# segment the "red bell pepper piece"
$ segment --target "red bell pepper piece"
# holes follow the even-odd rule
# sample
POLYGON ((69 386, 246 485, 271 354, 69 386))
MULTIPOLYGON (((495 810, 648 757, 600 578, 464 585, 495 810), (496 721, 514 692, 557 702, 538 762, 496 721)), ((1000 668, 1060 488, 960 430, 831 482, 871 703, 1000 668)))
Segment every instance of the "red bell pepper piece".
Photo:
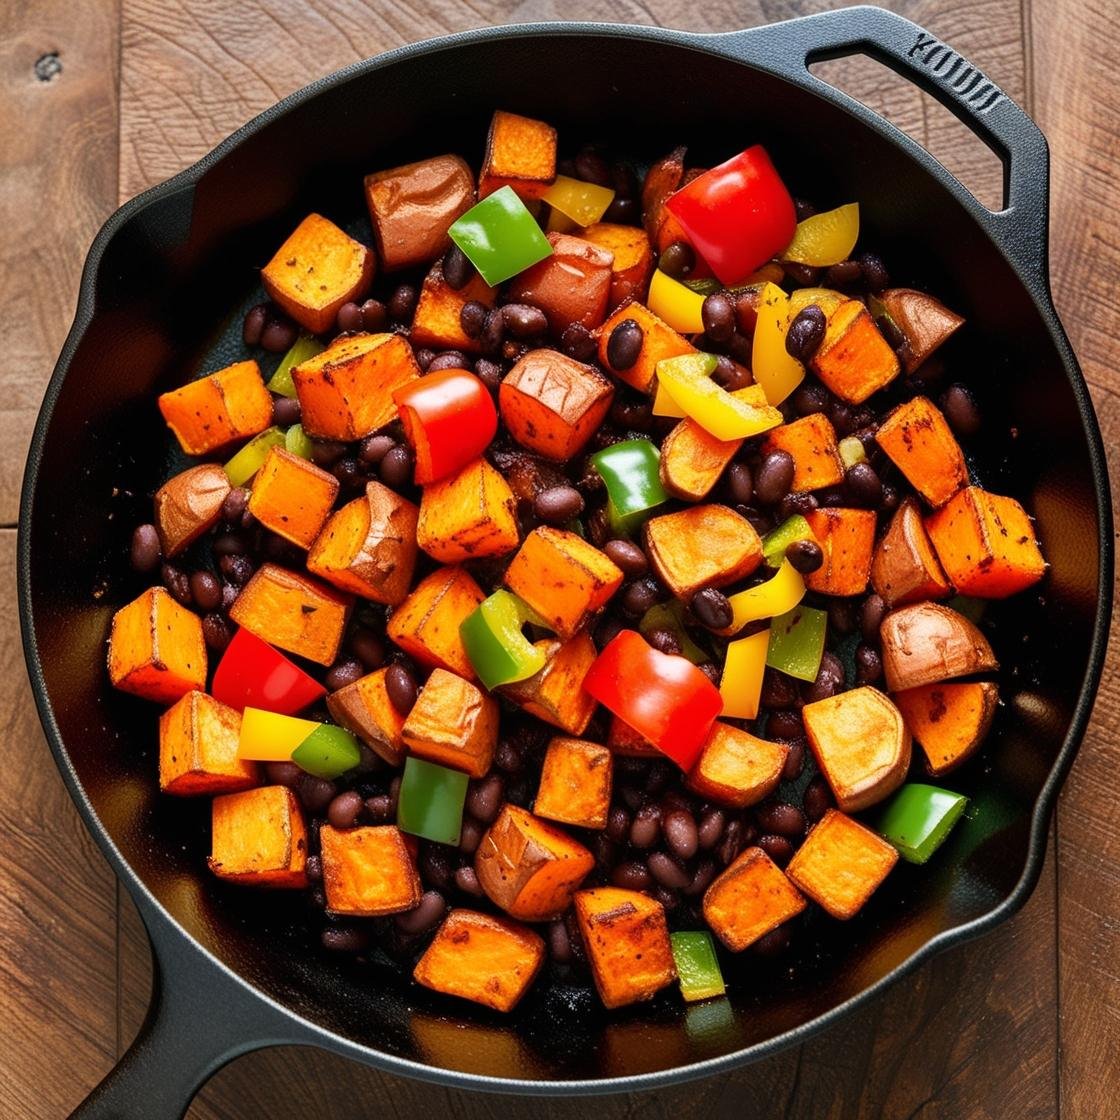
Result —
POLYGON ((416 456, 415 479, 417 484, 427 484, 453 473, 480 456, 494 437, 498 425, 497 413, 490 393, 478 378, 465 370, 447 369, 419 378, 393 393, 407 437, 412 445, 416 456))
POLYGON ((762 146, 755 145, 729 160, 705 172, 669 197, 666 206, 683 228, 692 246, 707 263, 720 281, 726 285, 741 281, 788 246, 796 232, 796 215, 793 200, 762 146))
POLYGON ((686 771, 693 766, 716 718, 722 710, 722 698, 708 677, 684 657, 665 654, 651 647, 639 633, 625 629, 606 645, 586 674, 583 685, 587 692, 686 771))
POLYGON ((214 674, 211 692, 216 700, 240 711, 250 707, 290 716, 302 710, 323 696, 327 689, 266 642, 242 627, 235 634, 223 655, 214 674))

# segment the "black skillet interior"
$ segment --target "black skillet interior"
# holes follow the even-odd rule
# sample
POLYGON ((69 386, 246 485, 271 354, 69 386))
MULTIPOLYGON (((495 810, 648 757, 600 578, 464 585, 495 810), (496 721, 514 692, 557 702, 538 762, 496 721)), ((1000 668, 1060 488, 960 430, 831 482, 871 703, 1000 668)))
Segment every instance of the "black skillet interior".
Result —
POLYGON ((843 110, 792 83, 683 43, 615 35, 538 33, 480 39, 366 70, 264 124, 190 186, 138 208, 107 245, 95 283, 96 313, 72 356, 43 443, 30 538, 31 611, 47 696, 67 751, 95 813, 127 864, 188 934, 250 984, 316 1025, 375 1051, 454 1071, 546 1081, 624 1077, 679 1067, 765 1042, 842 1004, 897 968, 933 937, 992 912, 1011 894, 1029 861, 1031 813, 1063 743, 1087 668, 1101 567, 1092 463, 1074 393, 1043 315, 975 218, 905 151, 843 110), (993 606, 985 620, 1003 657, 1003 707, 985 755, 947 783, 973 797, 968 817, 930 867, 897 871, 856 922, 810 921, 787 968, 741 956, 732 967, 733 999, 684 1009, 673 996, 607 1017, 590 993, 540 985, 511 1017, 497 1017, 413 987, 387 963, 349 969, 322 955, 293 897, 226 888, 205 872, 207 807, 158 799, 155 783, 156 735, 152 708, 111 692, 100 669, 111 611, 141 589, 126 562, 128 534, 173 460, 153 396, 235 356, 240 309, 255 297, 258 269, 298 218, 312 208, 366 233, 360 178, 370 170, 445 151, 462 152, 477 166, 489 116, 496 105, 550 120, 569 146, 598 138, 642 162, 684 141, 695 164, 706 165, 751 142, 765 143, 792 189, 824 206, 860 200, 863 244, 882 251, 896 280, 931 289, 969 318, 967 331, 949 353, 954 373, 976 386, 992 419, 974 465, 982 482, 1023 499, 1035 512, 1052 571, 1042 595, 993 606))

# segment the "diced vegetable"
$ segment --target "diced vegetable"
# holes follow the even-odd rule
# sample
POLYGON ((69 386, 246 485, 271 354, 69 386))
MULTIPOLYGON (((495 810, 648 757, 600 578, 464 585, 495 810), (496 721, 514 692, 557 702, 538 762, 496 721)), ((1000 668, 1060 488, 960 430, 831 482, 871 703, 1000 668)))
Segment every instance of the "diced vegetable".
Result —
POLYGON ((314 444, 306 434, 301 424, 297 423, 288 428, 285 434, 285 448, 292 454, 308 460, 312 458, 314 450, 314 444))
POLYGON ((612 786, 612 758, 609 749, 599 744, 578 739, 557 736, 550 740, 546 751, 533 812, 537 816, 587 829, 602 829, 606 826, 612 786))
POLYGON ((204 455, 238 440, 257 435, 270 425, 272 416, 272 398, 265 387, 257 362, 249 360, 237 363, 159 396, 158 403, 161 413, 187 455, 204 455))
POLYGON ((838 444, 838 453, 842 464, 845 469, 867 461, 866 449, 861 439, 855 436, 848 436, 841 439, 838 444))
POLYGON ((824 649, 827 626, 827 612, 818 609, 799 605, 784 615, 774 618, 771 624, 766 665, 790 676, 810 682, 816 679, 824 649))
POLYGON ((726 995, 726 989, 711 936, 707 931, 681 931, 670 934, 672 953, 682 995, 685 1000, 691 1002, 726 995))
POLYGON ((907 373, 912 373, 953 334, 962 326, 965 320, 929 294, 909 289, 892 289, 880 292, 872 306, 888 316, 905 339, 901 350, 902 361, 907 373))
POLYGON ((376 481, 369 481, 364 496, 356 498, 331 515, 311 547, 306 561, 308 570, 340 589, 389 606, 399 606, 408 593, 418 556, 416 533, 419 509, 394 491, 376 481))
POLYGON ((424 666, 443 668, 472 680, 474 672, 460 636, 460 625, 486 597, 473 579, 462 567, 452 566, 438 569, 420 581, 389 619, 387 632, 390 639, 424 666))
POLYGON ((683 147, 677 147, 667 156, 651 165, 644 179, 641 195, 643 226, 659 252, 676 240, 682 240, 684 232, 677 219, 670 214, 665 205, 667 198, 680 187, 685 175, 684 160, 687 150, 683 147))
POLYGON ((724 633, 728 635, 736 634, 750 622, 787 615, 800 603, 805 594, 805 580, 787 560, 783 560, 776 574, 764 582, 728 597, 733 611, 733 621, 724 633))
POLYGON ((758 738, 736 727, 717 721, 713 726, 700 754, 687 779, 687 785, 705 799, 736 808, 745 808, 763 801, 777 788, 788 753, 787 746, 758 738))
POLYGON ((216 877, 252 886, 298 889, 306 887, 307 833, 301 809, 294 793, 287 787, 274 785, 218 796, 212 801, 211 848, 207 866, 216 877))
POLYGON ((751 523, 725 505, 708 504, 689 507, 681 511, 652 518, 645 526, 644 536, 647 555, 659 578, 681 599, 687 599, 701 587, 724 587, 748 576, 760 565, 762 557, 761 541, 751 523))
MULTIPOLYGON (((824 313, 826 318, 842 303, 846 302, 848 297, 842 293, 833 289, 814 287, 796 289, 790 293, 789 313, 791 321, 804 308, 811 305, 819 307, 824 313)), ((780 282, 780 275, 775 282, 780 282)))
POLYGON ((649 286, 647 301, 650 310, 673 329, 683 334, 700 333, 705 329, 700 311, 705 298, 658 269, 654 269, 649 286))
POLYGON ((376 917, 410 910, 419 903, 422 891, 417 869, 400 830, 395 825, 367 826, 343 830, 324 824, 320 830, 322 876, 328 911, 334 914, 363 917, 376 917))
POLYGON ((887 876, 898 860, 898 853, 894 847, 855 820, 836 810, 829 809, 813 828, 787 868, 787 874, 794 884, 834 918, 848 920, 857 913, 887 876))
POLYGON ((412 756, 405 759, 398 798, 397 825, 403 832, 441 844, 455 846, 459 845, 464 805, 469 779, 465 772, 412 756))
POLYGON ((268 529, 303 548, 309 548, 322 530, 339 491, 339 481, 334 475, 280 447, 271 449, 256 476, 249 501, 249 509, 257 520, 268 529))
POLYGON ((770 630, 763 630, 750 636, 728 643, 725 655, 719 692, 723 702, 723 715, 729 718, 754 719, 758 715, 762 683, 769 649, 770 630))
POLYGON ((924 752, 929 773, 936 777, 955 769, 973 755, 983 742, 991 725, 998 703, 998 686, 992 682, 968 682, 964 683, 936 683, 898 691, 893 697, 911 733, 924 752))
POLYGON ((323 779, 332 780, 355 768, 361 762, 361 754, 356 740, 350 732, 340 727, 327 724, 319 724, 292 753, 290 760, 306 772, 323 779))
POLYGON ((484 835, 476 853, 474 866, 480 884, 491 901, 512 916, 525 921, 548 921, 562 914, 570 904, 574 893, 595 864, 593 854, 558 827, 510 803, 506 803, 494 822, 484 835))
POLYGON ((783 419, 780 411, 763 401, 751 402, 743 392, 733 396, 710 379, 716 363, 714 356, 696 354, 660 361, 656 368, 658 384, 684 412, 717 439, 730 440, 754 436, 780 425, 783 419))
POLYGON ((552 250, 551 254, 516 277, 510 285, 509 297, 512 301, 530 304, 544 311, 553 334, 560 335, 571 324, 576 323, 590 330, 600 325, 607 314, 612 277, 613 256, 609 251, 582 238, 553 231, 546 236, 552 250))
POLYGON ((478 678, 488 690, 531 677, 544 666, 546 659, 544 650, 527 639, 522 631, 527 622, 539 622, 539 617, 520 599, 507 590, 499 589, 482 602, 460 625, 460 636, 467 654, 478 678))
POLYGON ((552 254, 552 246, 514 190, 509 187, 502 187, 478 203, 456 220, 449 230, 449 235, 479 272, 486 284, 496 286, 552 254))
POLYGON ((837 307, 829 315, 824 339, 810 362, 811 368, 831 391, 849 403, 859 404, 892 381, 901 371, 899 360, 879 331, 863 303, 851 298, 837 307))
POLYGON ((766 565, 771 568, 779 568, 784 561, 787 548, 796 541, 807 540, 816 542, 809 524, 801 514, 795 514, 774 529, 762 539, 763 558, 766 565))
POLYGON ((497 703, 472 683, 441 668, 436 668, 432 672, 407 717, 402 730, 402 739, 413 754, 424 759, 463 770, 474 778, 484 777, 490 768, 498 734, 499 711, 497 703))
POLYGON ((593 640, 585 631, 562 643, 547 639, 534 644, 546 657, 544 666, 533 676, 503 688, 503 695, 528 713, 572 735, 581 735, 587 727, 596 707, 595 700, 582 688, 587 672, 596 659, 597 653, 593 640))
POLYGON ((472 1001, 498 1011, 511 1012, 531 985, 542 967, 546 956, 545 942, 528 927, 491 915, 458 907, 448 916, 415 967, 413 977, 418 983, 432 990, 472 1001))
POLYGON ((479 197, 483 199, 507 185, 524 199, 541 198, 556 178, 557 131, 546 123, 508 112, 496 111, 491 121, 479 183, 479 197))
POLYGON ((925 864, 942 843, 967 806, 968 799, 962 795, 922 783, 908 783, 901 788, 884 808, 878 819, 877 829, 881 835, 897 849, 902 858, 911 863, 925 864))
POLYGON ((946 598, 952 591, 927 535, 917 501, 907 497, 899 506, 875 550, 871 570, 871 581, 875 590, 890 607, 921 600, 946 598))
POLYGON ((850 203, 831 210, 816 214, 798 223, 793 240, 781 255, 782 259, 815 267, 827 267, 849 259, 857 241, 859 232, 859 203, 850 203))
POLYGON ((269 427, 252 439, 236 452, 225 465, 224 470, 229 482, 232 486, 246 486, 260 470, 272 449, 285 446, 286 436, 282 429, 275 427, 269 427))
POLYGON ((336 722, 356 734, 359 739, 392 765, 399 766, 405 753, 401 734, 405 720, 389 698, 385 683, 388 668, 382 668, 366 675, 327 696, 328 710, 336 722))
POLYGON ((159 723, 159 784, 162 792, 179 796, 215 795, 241 791, 257 785, 259 780, 257 766, 238 757, 238 746, 241 718, 240 713, 196 689, 185 695, 161 715, 159 723))
POLYGON ((610 1009, 649 999, 676 978, 676 972, 664 908, 660 903, 636 891, 610 887, 578 891, 575 897, 575 910, 595 985, 603 1004, 610 1009))
POLYGON ((654 266, 654 259, 649 237, 644 230, 631 226, 606 223, 597 223, 586 228, 582 233, 585 239, 613 254, 611 281, 608 306, 616 307, 627 300, 640 297, 645 294, 654 266))
POLYGON ((455 473, 423 488, 416 531, 417 545, 431 557, 445 563, 503 555, 517 547, 519 538, 515 500, 507 481, 483 458, 478 458, 455 473))
POLYGON ((261 280, 266 292, 288 315, 312 334, 322 334, 333 328, 340 306, 364 295, 373 280, 376 262, 374 253, 321 215, 313 213, 307 216, 280 247, 261 273, 261 280))
POLYGON ((544 202, 570 219, 578 226, 587 227, 599 221, 613 200, 615 192, 609 188, 563 175, 557 175, 554 181, 541 197, 544 202))
POLYGON ((263 762, 290 761, 293 753, 306 738, 321 725, 315 721, 303 719, 246 706, 242 714, 237 753, 240 759, 263 762))
POLYGON ((199 617, 175 601, 161 585, 148 589, 113 615, 108 652, 108 667, 111 684, 116 688, 158 703, 171 704, 193 690, 205 690, 207 671, 207 654, 199 617))
POLYGON ((758 300, 757 319, 753 336, 751 366, 756 383, 762 386, 768 402, 775 407, 785 401, 805 378, 805 367, 786 350, 786 337, 793 314, 790 299, 775 283, 766 282, 763 286, 758 300))
POLYGON ((216 525, 220 517, 222 505, 231 488, 226 472, 217 464, 203 464, 180 472, 158 489, 154 497, 155 523, 160 539, 163 558, 170 558, 186 548, 216 525))
POLYGON ((804 577, 808 589, 822 594, 847 597, 862 594, 866 589, 869 580, 873 555, 876 524, 876 514, 872 510, 848 508, 818 508, 807 513, 806 519, 824 555, 822 567, 804 577))
POLYGON ((606 319, 597 332, 599 343, 598 359, 601 366, 614 374, 617 378, 638 391, 647 393, 652 392, 657 364, 664 360, 698 352, 690 343, 641 303, 634 300, 619 307, 606 319), (617 369, 609 362, 609 340, 614 330, 627 321, 633 321, 642 332, 641 347, 633 364, 624 369, 617 369))
POLYGON ((727 948, 735 952, 742 950, 806 909, 807 902, 787 877, 760 847, 748 847, 710 885, 703 897, 703 914, 707 923, 727 948))
POLYGON ((324 687, 281 653, 247 629, 239 627, 222 655, 214 675, 211 692, 215 700, 238 711, 251 707, 290 716, 304 709, 324 695, 324 687))
POLYGON ((625 757, 652 758, 659 757, 660 752, 647 740, 617 716, 612 714, 608 725, 607 744, 612 754, 625 757))
POLYGON ((968 485, 968 471, 963 454, 943 414, 931 401, 919 395, 894 409, 876 430, 876 441, 912 485, 934 508, 943 505, 963 486, 968 485))
POLYGON ((601 652, 584 679, 585 690, 685 770, 692 767, 722 706, 720 694, 703 673, 683 657, 664 654, 648 645, 639 633, 624 629, 601 652))
POLYGON ((268 391, 290 398, 295 398, 297 394, 292 374, 294 367, 322 352, 325 348, 324 344, 312 335, 302 333, 286 353, 267 384, 268 391))
POLYGON ((844 477, 844 468, 840 457, 834 428, 828 417, 821 413, 814 413, 773 429, 767 435, 763 445, 763 455, 779 450, 787 452, 794 460, 794 473, 790 489, 797 492, 810 491, 840 484, 844 477))
POLYGON ((711 655, 696 644, 688 632, 685 623, 687 609, 684 603, 676 598, 656 604, 643 614, 637 629, 648 640, 649 633, 659 629, 667 630, 674 634, 681 646, 680 653, 694 664, 700 665, 712 661, 711 655))
POLYGON ((352 603, 350 598, 310 578, 271 563, 265 563, 253 576, 241 592, 229 613, 230 620, 273 645, 328 667, 336 659, 343 632, 352 603))
POLYGON ((1047 569, 1031 520, 1023 508, 1015 499, 986 492, 978 487, 966 487, 926 520, 926 527, 948 579, 962 595, 1001 599, 1023 590, 1040 580, 1047 569))
POLYGON ((856 812, 880 801, 898 788, 905 779, 911 759, 911 737, 897 707, 877 689, 864 686, 804 705, 802 716, 806 734, 819 768, 829 784, 840 808, 846 812, 856 812))
POLYGON ((722 476, 723 472, 742 446, 743 440, 720 440, 710 434, 693 419, 686 417, 663 439, 660 451, 660 475, 663 486, 673 496, 691 501, 699 501, 707 496, 722 476))
POLYGON ((662 484, 659 471, 660 459, 657 447, 648 439, 622 440, 590 456, 589 461, 603 478, 609 501, 609 514, 614 531, 630 536, 642 524, 653 510, 667 501, 669 497, 662 484))
POLYGON ((431 267, 424 280, 413 317, 409 337, 414 347, 426 347, 437 350, 453 349, 468 354, 477 353, 482 350, 481 338, 467 335, 462 326, 462 311, 467 302, 477 302, 488 308, 493 307, 497 293, 475 272, 460 289, 453 288, 444 277, 442 261, 438 259, 431 267))
POLYGON ((889 689, 893 692, 996 669, 998 663, 988 641, 975 625, 962 615, 941 604, 923 602, 896 609, 885 617, 880 628, 884 676, 889 689))

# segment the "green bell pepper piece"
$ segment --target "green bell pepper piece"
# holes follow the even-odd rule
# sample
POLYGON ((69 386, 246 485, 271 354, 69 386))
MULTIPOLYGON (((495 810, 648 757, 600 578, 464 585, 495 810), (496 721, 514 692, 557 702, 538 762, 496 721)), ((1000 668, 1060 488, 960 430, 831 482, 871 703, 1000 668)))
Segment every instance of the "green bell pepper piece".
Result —
POLYGON ((727 994, 711 935, 707 931, 670 933, 671 947, 678 975, 681 992, 686 1001, 697 1001, 727 994))
POLYGON ((806 519, 801 515, 795 514, 774 529, 762 539, 762 544, 764 561, 768 567, 779 568, 785 557, 786 550, 791 543, 801 540, 815 541, 815 537, 806 519))
POLYGON ((924 864, 941 844, 964 811, 968 801, 965 796, 923 783, 908 783, 902 787, 886 805, 878 821, 878 832, 898 850, 903 859, 916 864, 924 864))
POLYGON ((811 682, 816 678, 823 653, 827 626, 827 612, 818 609, 799 605, 786 613, 772 620, 766 662, 768 666, 799 679, 811 682))
POLYGON ((399 793, 397 816, 397 824, 401 831, 439 843, 455 846, 459 843, 468 779, 466 773, 410 756, 405 761, 399 793))
POLYGON ((669 630, 676 635, 681 646, 681 654, 694 664, 699 665, 712 661, 712 657, 703 650, 689 635, 684 624, 685 606, 680 600, 673 599, 667 602, 657 604, 649 609, 642 617, 638 626, 639 632, 644 636, 657 629, 669 630))
POLYGON ((635 439, 614 444, 592 455, 589 460, 604 480, 608 496, 608 515, 612 530, 628 536, 641 525, 653 509, 668 501, 668 495, 661 482, 659 471, 660 456, 657 447, 649 439, 635 439))
POLYGON ((291 453, 308 460, 312 459, 313 445, 311 439, 307 436, 301 424, 297 423, 288 428, 285 437, 285 447, 291 453))
POLYGON ((319 778, 334 779, 357 766, 362 758, 356 738, 352 734, 340 727, 321 723, 295 748, 290 759, 302 769, 319 778))
POLYGON ((233 486, 244 486, 258 472, 271 448, 285 445, 285 432, 277 427, 270 427, 254 437, 239 450, 225 465, 225 470, 233 486))
POLYGON ((704 296, 718 293, 724 290, 723 285, 714 276, 694 279, 686 279, 681 282, 692 291, 704 296))
POLYGON ((528 209, 510 186, 505 186, 483 199, 454 222, 448 230, 449 236, 468 258, 488 285, 493 286, 502 283, 552 254, 551 244, 528 209))
POLYGON ((326 347, 312 335, 302 334, 284 356, 266 387, 271 392, 291 398, 296 398, 297 392, 292 373, 294 367, 322 352, 326 347))
POLYGON ((533 645, 521 631, 525 624, 547 625, 521 598, 502 588, 489 596, 460 625, 460 636, 472 665, 480 680, 487 689, 527 679, 543 668, 546 658, 544 652, 533 645))

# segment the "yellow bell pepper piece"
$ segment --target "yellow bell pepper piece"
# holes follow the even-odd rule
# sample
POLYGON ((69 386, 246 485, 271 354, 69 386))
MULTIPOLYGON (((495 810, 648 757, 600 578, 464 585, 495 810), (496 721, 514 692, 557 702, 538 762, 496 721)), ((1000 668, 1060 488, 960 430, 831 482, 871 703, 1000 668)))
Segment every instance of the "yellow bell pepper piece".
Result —
POLYGON ((652 411, 655 416, 678 418, 683 418, 687 415, 663 386, 658 382, 655 393, 652 411))
POLYGON ((656 268, 650 283, 647 304, 650 311, 679 333, 686 334, 702 332, 704 328, 701 313, 704 297, 656 268))
POLYGON ((663 392, 689 417, 717 439, 724 440, 745 439, 784 423, 781 413, 764 400, 764 391, 757 386, 750 386, 733 394, 726 391, 710 379, 717 362, 713 355, 691 354, 663 360, 656 365, 659 393, 663 392))
POLYGON ((779 405, 794 391, 805 377, 804 366, 787 352, 785 342, 791 317, 790 299, 776 284, 766 283, 761 294, 752 346, 752 371, 756 382, 763 387, 770 405, 779 405))
POLYGON ((826 267, 836 264, 849 258, 858 238, 859 230, 859 203, 851 203, 832 210, 814 215, 797 224, 794 238, 783 255, 783 259, 815 267, 826 267))
POLYGON ((615 193, 612 189, 563 175, 557 175, 553 183, 542 197, 548 205, 568 218, 578 226, 585 227, 599 221, 613 201, 615 193))
POLYGON ((246 706, 243 713, 238 748, 238 758, 265 762, 278 761, 290 761, 292 754, 312 732, 322 725, 316 722, 284 715, 246 706))
POLYGON ((789 318, 791 322, 804 307, 811 305, 819 306, 827 318, 843 302, 848 298, 840 292, 830 289, 818 287, 794 290, 789 296, 789 318))
POLYGON ((549 208, 545 228, 546 232, 567 233, 572 233, 580 228, 577 223, 555 208, 549 208))
POLYGON ((733 622, 724 633, 736 633, 747 623, 784 614, 793 609, 805 595, 806 586, 803 578, 787 560, 783 560, 776 574, 767 581, 729 597, 733 612, 733 622))
POLYGON ((727 648, 719 690, 723 701, 722 716, 731 718, 752 719, 758 716, 761 690, 766 663, 770 633, 768 629, 745 638, 730 642, 727 648))

